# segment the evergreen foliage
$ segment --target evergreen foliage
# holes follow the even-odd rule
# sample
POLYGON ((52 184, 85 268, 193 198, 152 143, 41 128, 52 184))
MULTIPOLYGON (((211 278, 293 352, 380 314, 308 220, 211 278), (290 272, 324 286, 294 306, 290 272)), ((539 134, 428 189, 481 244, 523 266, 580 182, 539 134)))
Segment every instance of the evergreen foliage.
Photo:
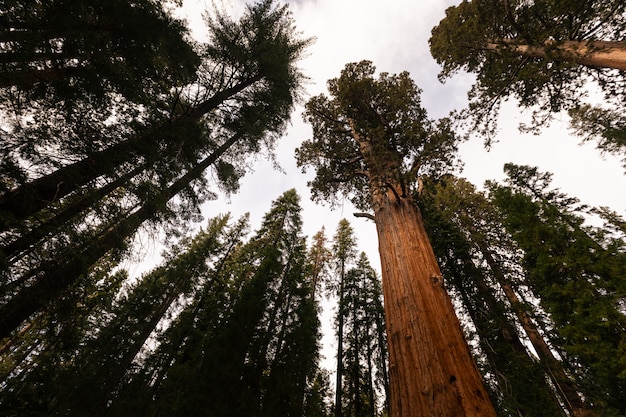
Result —
MULTIPOLYGON (((626 416, 626 220, 607 208, 589 208, 551 186, 551 175, 532 167, 507 164, 505 183, 488 182, 486 194, 445 172, 456 165, 458 140, 450 119, 430 120, 408 73, 377 75, 371 61, 347 64, 339 77, 328 81, 329 94, 310 98, 303 113, 314 134, 296 152, 298 166, 317 170, 310 184, 314 200, 335 203, 346 197, 377 224, 383 280, 359 249, 350 223, 343 218, 330 242, 321 228, 307 248, 298 193, 293 188, 276 199, 251 237, 247 216, 233 222, 228 215, 215 217, 193 238, 185 236, 190 223, 201 219, 199 206, 219 193, 235 193, 255 154, 271 155, 299 98, 304 77, 296 65, 311 40, 298 37, 289 9, 273 0, 258 0, 236 20, 216 9, 205 17, 210 39, 205 45, 192 41, 183 22, 172 17, 171 10, 180 0, 5 0, 0 10, 0 416, 277 416, 338 417, 495 415, 454 313, 460 313, 475 358, 498 416, 626 416), (161 233, 172 239, 161 265, 132 279, 120 266, 138 232, 161 233), (337 367, 333 374, 319 367, 321 290, 337 299, 336 320, 337 367), (603 226, 588 226, 587 218, 605 221, 603 226)), ((569 110, 573 131, 585 140, 596 140, 601 151, 623 156, 626 146, 622 63, 601 64, 597 55, 624 50, 626 4, 618 0, 573 1, 466 0, 448 10, 430 40, 432 54, 443 66, 442 79, 462 70, 477 73, 467 116, 489 142, 500 103, 509 96, 535 111, 533 129, 558 111, 569 110), (578 90, 593 79, 613 107, 583 106, 578 90)))
POLYGON ((444 79, 457 72, 464 71, 476 74, 476 82, 469 93, 470 103, 465 115, 472 123, 472 127, 485 137, 488 144, 495 136, 498 111, 501 103, 510 97, 515 98, 520 106, 534 109, 532 128, 537 129, 548 120, 552 113, 575 108, 582 102, 583 92, 592 81, 605 93, 605 100, 622 108, 624 95, 625 47, 623 41, 626 30, 626 5, 620 0, 567 1, 479 0, 463 0, 459 5, 447 8, 445 18, 434 28, 429 41, 432 55, 443 67, 439 78, 444 79), (605 53, 609 58, 604 61, 597 59, 597 55, 605 53), (611 61, 613 55, 620 55, 611 61), (618 60, 621 66, 614 65, 618 60))
POLYGON ((0 336, 5 337, 75 282, 108 253, 119 256, 140 227, 168 225, 175 231, 178 224, 199 219, 199 204, 214 196, 209 178, 212 169, 222 191, 233 192, 246 169, 246 156, 271 151, 284 128, 298 94, 302 76, 294 64, 310 41, 298 39, 288 9, 266 0, 247 8, 243 16, 236 22, 218 11, 207 21, 212 41, 197 48, 202 61, 192 81, 179 80, 152 94, 151 104, 137 107, 126 101, 107 109, 84 108, 97 122, 85 124, 80 112, 69 118, 48 117, 56 108, 50 107, 34 118, 32 123, 13 131, 3 147, 8 162, 2 175, 3 191, 0 195, 1 270, 3 283, 7 285, 0 308, 0 336), (36 175, 14 172, 26 163, 32 163, 36 175))
POLYGON ((539 172, 536 168, 508 164, 504 167, 508 177, 506 185, 490 184, 490 190, 494 203, 503 215, 503 224, 524 253, 522 264, 527 273, 526 283, 538 297, 540 304, 549 314, 553 328, 555 345, 559 346, 568 369, 575 377, 590 405, 605 415, 622 415, 625 411, 625 369, 624 348, 626 341, 626 316, 623 310, 623 302, 626 294, 623 280, 626 262, 623 238, 605 238, 604 230, 583 226, 585 207, 577 206, 578 201, 550 187, 551 175, 539 172))
POLYGON ((435 247, 451 286, 471 320, 477 334, 484 371, 496 382, 490 384, 504 414, 540 415, 555 405, 554 396, 568 414, 585 416, 613 416, 622 414, 623 346, 625 335, 623 301, 624 246, 623 219, 605 208, 594 209, 578 204, 578 200, 550 187, 551 175, 539 172, 536 168, 508 164, 504 167, 508 177, 505 185, 488 181, 489 194, 479 193, 468 181, 448 176, 430 184, 420 202, 430 231, 439 238, 435 247), (585 219, 598 215, 607 222, 603 227, 585 225, 585 219), (517 339, 533 350, 517 349, 508 353, 502 348, 515 348, 517 339), (549 387, 536 378, 542 375, 551 381, 549 387), (504 353, 506 361, 497 360, 504 353))
POLYGON ((317 370, 319 329, 316 304, 313 298, 298 196, 291 189, 274 202, 261 227, 248 242, 243 241, 248 226, 245 218, 231 225, 226 216, 211 220, 207 229, 188 242, 184 251, 171 253, 166 263, 142 277, 114 301, 110 299, 106 317, 100 318, 103 312, 92 311, 93 318, 75 337, 64 344, 39 342, 29 353, 29 360, 15 366, 4 380, 0 397, 7 415, 146 415, 215 415, 302 416, 305 408, 310 415, 325 414, 323 378, 317 370))
POLYGON ((337 300, 337 309, 335 317, 337 352, 334 416, 375 416, 388 412, 387 404, 388 390, 387 348, 382 297, 382 289, 377 274, 370 265, 365 253, 357 254, 357 244, 352 227, 346 219, 342 219, 337 228, 333 241, 333 255, 331 262, 334 266, 328 288, 337 300))
MULTIPOLYGON (((499 407, 498 414, 504 416, 523 416, 565 415, 560 404, 561 399, 547 382, 551 369, 546 369, 528 349, 518 330, 520 326, 511 308, 512 300, 502 299, 498 281, 501 265, 486 261, 500 258, 502 254, 509 257, 509 261, 515 261, 515 248, 507 242, 502 229, 498 230, 498 222, 491 204, 468 183, 462 180, 449 176, 437 181, 430 181, 419 201, 427 228, 433 238, 434 248, 449 286, 469 317, 477 338, 478 346, 474 353, 489 384, 494 401, 499 407)), ((557 385, 561 381, 552 381, 557 385)))

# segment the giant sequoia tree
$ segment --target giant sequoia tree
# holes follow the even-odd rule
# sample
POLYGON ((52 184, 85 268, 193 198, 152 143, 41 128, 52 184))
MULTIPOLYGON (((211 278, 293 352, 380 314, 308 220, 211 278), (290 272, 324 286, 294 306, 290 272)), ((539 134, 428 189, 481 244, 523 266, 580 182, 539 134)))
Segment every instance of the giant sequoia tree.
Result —
MULTIPOLYGON (((219 13, 207 20, 212 40, 201 48, 202 63, 191 85, 173 85, 154 97, 155 105, 139 112, 119 113, 118 123, 105 123, 111 114, 100 114, 99 129, 86 129, 83 123, 74 123, 72 118, 63 123, 38 124, 16 131, 3 149, 9 160, 18 161, 31 154, 24 154, 24 143, 39 144, 49 150, 64 149, 54 158, 33 157, 35 175, 27 174, 20 169, 3 170, 3 192, 0 196, 2 291, 0 338, 6 335, 89 273, 89 268, 108 253, 119 251, 143 224, 191 219, 197 216, 199 204, 213 195, 206 174, 211 169, 223 190, 232 191, 245 171, 245 155, 271 149, 288 120, 302 77, 294 64, 309 41, 297 39, 288 9, 267 0, 249 7, 241 18, 235 21, 219 13)), ((20 168, 18 162, 4 166, 20 168)))
POLYGON ((447 9, 445 18, 433 29, 430 44, 432 56, 443 66, 441 77, 445 78, 460 70, 477 74, 477 81, 470 94, 471 101, 468 116, 482 127, 482 133, 489 138, 494 134, 496 116, 500 103, 508 97, 515 97, 521 106, 533 108, 542 121, 551 113, 575 107, 580 100, 584 83, 594 79, 608 97, 623 99, 624 70, 626 70, 626 46, 623 41, 626 30, 626 5, 621 0, 563 1, 517 1, 465 0, 458 5, 447 9))
POLYGON ((315 168, 316 176, 310 183, 314 199, 334 201, 337 196, 346 196, 361 210, 373 209, 379 239, 386 321, 389 346, 390 410, 392 416, 420 416, 425 415, 458 416, 487 416, 495 414, 477 368, 472 359, 424 228, 421 216, 413 200, 417 176, 429 172, 439 172, 452 163, 456 140, 446 120, 435 122, 428 119, 420 103, 419 90, 406 72, 396 75, 381 73, 377 80, 373 77, 375 69, 369 61, 347 64, 339 77, 328 82, 330 97, 323 95, 312 98, 306 105, 305 119, 313 126, 313 139, 304 142, 297 152, 298 164, 315 168))

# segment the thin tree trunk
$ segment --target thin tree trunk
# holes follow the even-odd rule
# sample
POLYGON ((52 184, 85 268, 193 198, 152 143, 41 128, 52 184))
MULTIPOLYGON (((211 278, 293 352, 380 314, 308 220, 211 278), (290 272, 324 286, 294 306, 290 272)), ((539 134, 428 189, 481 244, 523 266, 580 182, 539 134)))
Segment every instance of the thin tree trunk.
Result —
POLYGON ((561 397, 565 406, 570 413, 577 417, 584 417, 596 415, 591 410, 587 409, 573 382, 566 374, 560 362, 553 354, 550 348, 537 329, 532 319, 527 313, 512 287, 506 278, 504 273, 488 248, 482 243, 477 243, 478 247, 511 305, 532 345, 561 397))
POLYGON ((361 349, 359 337, 359 328, 357 316, 358 300, 359 295, 353 286, 352 292, 353 298, 351 305, 352 307, 352 315, 354 336, 354 341, 353 352, 354 352, 352 373, 353 393, 352 393, 354 404, 354 410, 355 416, 362 416, 362 410, 360 386, 360 349, 361 349))
POLYGON ((129 172, 95 190, 86 193, 68 202, 57 212, 52 217, 37 225, 14 241, 1 248, 1 252, 7 259, 10 263, 14 263, 17 258, 23 256, 25 251, 29 252, 37 242, 46 236, 55 232, 62 226, 67 224, 74 216, 90 208, 96 203, 120 187, 126 185, 128 181, 147 168, 147 164, 141 164, 129 172))
MULTIPOLYGON (((91 410, 73 410, 83 412, 88 411, 92 415, 103 415, 114 390, 126 372, 128 372, 133 361, 168 310, 179 295, 179 292, 172 290, 156 309, 151 316, 146 318, 147 322, 140 324, 141 328, 138 334, 130 342, 130 346, 118 346, 122 351, 121 357, 117 356, 105 358, 98 358, 102 360, 101 364, 95 363, 96 369, 104 371, 105 374, 100 373, 96 375, 97 379, 97 384, 89 388, 89 393, 94 401, 90 404, 91 410), (100 368, 104 365, 105 369, 100 368)), ((81 389, 78 394, 86 394, 81 389)))
MULTIPOLYGON (((374 392, 374 390, 373 351, 371 340, 368 340, 366 348, 367 372, 367 395, 369 400, 369 404, 368 413, 370 417, 375 417, 376 407, 376 402, 374 392)), ((368 324, 372 322, 368 320, 368 324)), ((370 329, 366 329, 367 332, 370 329)))
POLYGON ((390 357, 390 416, 395 417, 417 417, 430 416, 453 417, 479 417, 496 416, 478 369, 473 360, 449 297, 444 287, 443 279, 423 224, 419 210, 408 197, 400 197, 391 189, 385 193, 374 190, 373 195, 382 271, 385 313, 390 357))
POLYGON ((364 332, 364 336, 366 348, 367 380, 367 396, 369 400, 369 404, 368 413, 370 417, 375 417, 375 413, 376 409, 374 389, 373 354, 373 345, 375 342, 373 338, 375 335, 372 331, 374 327, 375 318, 372 312, 368 295, 372 294, 372 304, 376 297, 374 291, 370 291, 368 284, 366 280, 367 276, 364 275, 359 283, 359 303, 363 310, 364 314, 364 321, 365 325, 364 332))
POLYGON ((376 329, 379 353, 380 357, 379 361, 381 368, 382 380, 385 396, 385 400, 383 405, 384 411, 385 409, 389 415, 389 403, 390 399, 389 384, 389 380, 387 364, 388 363, 387 344, 384 337, 385 327, 383 314, 377 308, 376 319, 376 329))
POLYGON ((561 43, 550 41, 546 42, 543 46, 539 46, 524 44, 517 44, 514 40, 508 39, 504 39, 497 42, 487 43, 484 47, 485 50, 500 52, 501 51, 511 51, 531 58, 554 59, 563 60, 590 67, 605 68, 611 68, 626 71, 626 42, 620 41, 565 41, 561 43))
MULTIPOLYGON (((184 349, 184 344, 189 338, 189 334, 192 333, 193 325, 198 319, 200 313, 204 313, 203 309, 207 307, 207 304, 213 306, 214 299, 209 297, 215 294, 220 294, 224 291, 226 284, 220 276, 227 261, 231 255, 236 245, 241 242, 236 238, 228 244, 228 248, 212 274, 210 280, 203 285, 200 297, 197 300, 191 314, 190 324, 185 327, 180 327, 180 333, 176 335, 175 342, 170 344, 171 350, 167 357, 161 361, 161 367, 152 373, 153 377, 149 379, 149 390, 153 397, 158 397, 165 379, 172 365, 184 349)), ((206 323, 206 317, 201 322, 206 323)), ((174 337, 168 337, 171 341, 174 337)))
POLYGON ((206 169, 210 166, 240 138, 241 134, 235 134, 209 156, 159 194, 155 196, 136 211, 113 226, 89 245, 81 249, 81 255, 70 258, 68 262, 61 264, 56 260, 43 265, 39 268, 40 276, 32 286, 24 289, 0 308, 0 340, 7 336, 25 320, 38 310, 44 307, 60 293, 78 280, 93 265, 110 250, 119 246, 129 237, 134 234, 141 224, 153 216, 159 209, 157 204, 164 204, 185 188, 191 181, 200 177, 206 169))
POLYGON ((338 321, 338 338, 337 357, 336 380, 335 403, 335 410, 334 417, 341 417, 342 413, 342 399, 343 389, 342 385, 343 371, 343 338, 344 316, 343 314, 344 310, 344 262, 342 261, 340 273, 340 286, 339 305, 338 312, 339 316, 338 321))
MULTIPOLYGON (((215 94, 209 99, 173 120, 146 131, 130 139, 123 141, 72 164, 63 167, 43 177, 38 178, 7 192, 0 196, 0 211, 4 211, 5 216, 11 216, 15 222, 26 218, 101 176, 114 172, 119 165, 132 159, 137 153, 137 149, 151 147, 156 142, 160 129, 181 123, 193 122, 225 101, 258 81, 260 77, 256 76, 246 80, 230 88, 221 91, 215 94)), ((11 224, 0 224, 1 231, 11 224)))
POLYGON ((520 365, 528 369, 532 369, 536 365, 518 335, 516 330, 503 313, 498 301, 480 273, 476 273, 472 278, 477 288, 477 294, 473 296, 469 293, 461 281, 457 283, 457 288, 481 339, 485 354, 488 360, 492 364, 496 378, 501 387, 501 391, 510 391, 505 396, 511 398, 510 406, 515 408, 516 413, 522 415, 525 408, 532 405, 524 402, 524 398, 530 398, 525 395, 529 389, 526 384, 533 384, 532 390, 546 394, 544 411, 552 416, 565 415, 554 391, 548 384, 544 375, 540 375, 534 380, 526 379, 524 386, 517 381, 510 381, 507 377, 508 371, 520 365), (506 343, 510 350, 505 354, 494 351, 489 342, 489 333, 494 331, 493 326, 497 326, 498 330, 502 335, 501 340, 495 343, 506 343), (485 318, 477 308, 477 303, 484 301, 488 311, 494 313, 493 322, 485 318), (548 400, 552 407, 548 409, 548 400))

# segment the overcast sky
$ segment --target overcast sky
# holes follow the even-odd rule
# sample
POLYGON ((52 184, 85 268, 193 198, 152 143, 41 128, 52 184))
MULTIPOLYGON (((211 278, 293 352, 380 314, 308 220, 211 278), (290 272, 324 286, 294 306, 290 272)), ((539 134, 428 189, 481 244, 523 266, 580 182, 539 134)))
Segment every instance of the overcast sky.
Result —
MULTIPOLYGON (((326 92, 326 81, 339 75, 346 63, 366 59, 372 61, 379 71, 394 73, 408 70, 418 86, 423 90, 422 101, 431 118, 445 117, 451 110, 462 108, 466 102, 466 95, 472 83, 472 76, 457 75, 442 85, 437 78, 439 67, 429 54, 428 45, 431 30, 442 18, 448 6, 458 4, 460 0, 306 0, 293 0, 289 2, 298 29, 304 37, 316 37, 300 67, 311 80, 306 90, 309 96, 326 92)), ((554 185, 587 204, 608 206, 626 216, 626 178, 618 159, 601 157, 592 145, 578 146, 579 138, 568 135, 567 120, 555 122, 539 136, 518 133, 517 125, 530 117, 510 103, 502 108, 498 141, 489 152, 485 150, 481 139, 475 138, 462 145, 460 156, 464 163, 462 175, 480 188, 486 179, 503 179, 502 166, 508 162, 535 166, 554 175, 554 185)), ((312 178, 312 173, 304 174, 295 166, 294 150, 302 141, 311 138, 311 129, 301 121, 302 107, 298 107, 292 116, 292 125, 276 150, 284 173, 274 170, 268 161, 259 161, 255 166, 255 171, 244 178, 240 192, 227 201, 223 198, 205 205, 205 213, 208 218, 228 210, 236 216, 250 211, 252 228, 257 229, 271 202, 288 189, 296 188, 302 198, 305 233, 310 237, 324 225, 330 237, 343 217, 347 218, 356 230, 361 250, 365 250, 374 266, 379 269, 376 232, 372 221, 352 217, 354 211, 348 202, 334 210, 311 203, 306 182, 312 178)), ((192 27, 201 28, 201 12, 211 5, 211 0, 184 0, 185 11, 192 27)), ((217 0, 235 13, 242 9, 242 0, 217 0)))
MULTIPOLYGON (((326 92, 326 80, 337 77, 346 63, 369 59, 381 71, 396 73, 407 70, 423 92, 422 99, 431 119, 446 116, 451 110, 462 108, 466 102, 466 94, 472 83, 472 76, 459 74, 443 84, 438 81, 439 66, 430 55, 427 45, 431 29, 441 20, 447 7, 457 4, 460 0, 389 0, 384 3, 378 0, 291 0, 289 4, 298 29, 304 37, 317 38, 299 65, 311 80, 307 87, 308 97, 326 92)), ((485 150, 481 139, 475 138, 462 145, 460 156, 464 163, 462 175, 479 187, 488 179, 502 179, 502 166, 507 162, 537 166, 542 170, 554 173, 554 185, 590 205, 606 205, 626 215, 626 178, 618 159, 601 157, 592 145, 579 146, 579 139, 568 134, 567 121, 555 122, 539 136, 519 133, 518 123, 528 119, 528 112, 521 112, 513 103, 503 106, 498 141, 489 152, 485 150)), ((333 210, 310 203, 306 181, 312 178, 312 173, 304 174, 295 166, 294 150, 302 141, 311 137, 310 127, 302 122, 302 107, 298 107, 292 116, 292 124, 276 150, 284 173, 274 170, 269 162, 261 160, 255 166, 255 171, 244 178, 240 192, 227 201, 223 198, 205 205, 207 217, 226 211, 238 215, 250 211, 253 230, 258 227, 261 217, 269 208, 271 202, 289 188, 296 188, 302 198, 306 234, 310 236, 324 225, 329 235, 333 234, 340 219, 348 218, 357 232, 362 249, 366 250, 373 264, 378 265, 375 229, 371 221, 351 217, 354 211, 348 202, 333 210)), ((211 0, 184 0, 185 14, 191 26, 201 33, 203 11, 211 7, 211 0)), ((219 4, 236 14, 242 9, 243 0, 217 0, 219 4)))

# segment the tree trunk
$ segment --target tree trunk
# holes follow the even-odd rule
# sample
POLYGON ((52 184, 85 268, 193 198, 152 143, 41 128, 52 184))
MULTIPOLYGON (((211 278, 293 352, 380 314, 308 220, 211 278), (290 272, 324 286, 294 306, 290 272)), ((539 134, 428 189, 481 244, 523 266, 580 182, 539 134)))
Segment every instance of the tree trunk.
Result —
POLYGON ((5 256, 9 263, 13 263, 25 253, 30 252, 39 241, 45 237, 55 233, 63 226, 68 224, 73 217, 86 210, 92 207, 105 197, 117 189, 123 186, 127 186, 129 181, 141 172, 147 169, 147 164, 141 164, 129 172, 124 174, 99 188, 73 199, 63 206, 50 218, 38 223, 25 233, 15 240, 3 247, 0 247, 0 256, 5 256))
POLYGON ((337 356, 336 379, 335 404, 334 417, 341 417, 342 413, 342 400, 343 388, 342 384, 343 372, 343 340, 344 314, 344 264, 342 260, 340 275, 340 289, 338 313, 338 339, 337 356))
POLYGON ((525 310, 517 295, 506 278, 504 273, 484 243, 480 242, 477 245, 482 254, 511 305, 532 345, 546 370, 565 406, 572 415, 578 417, 586 417, 596 415, 591 410, 587 409, 576 388, 574 383, 566 374, 561 363, 553 354, 550 348, 537 329, 532 319, 525 310))
POLYGON ((528 400, 540 401, 542 405, 542 412, 551 416, 565 416, 557 396, 534 359, 530 355, 519 337, 515 328, 509 321, 492 290, 485 281, 483 277, 477 270, 472 279, 476 287, 476 293, 470 293, 467 286, 462 282, 455 283, 462 300, 467 307, 467 311, 475 325, 485 355, 490 363, 503 395, 505 407, 521 416, 533 411, 533 401, 528 400), (515 373, 519 368, 536 371, 527 376, 516 378, 515 373), (480 306, 483 302, 486 307, 487 312, 480 311, 480 306), (498 332, 501 336, 490 340, 498 332))
POLYGON ((389 386, 389 380, 387 364, 388 354, 387 344, 384 337, 385 328, 382 312, 378 311, 376 315, 376 331, 380 357, 379 361, 381 369, 383 387, 385 396, 385 400, 383 405, 383 409, 389 416, 389 403, 390 399, 389 386))
POLYGON ((373 195, 382 271, 385 314, 389 346, 390 412, 391 417, 419 417, 428 416, 455 417, 474 416, 479 417, 496 416, 478 369, 473 360, 449 297, 444 287, 443 279, 423 224, 421 214, 409 197, 401 197, 391 189, 386 192, 377 192, 374 188, 373 195))
MULTIPOLYGON (((7 192, 0 196, 0 212, 5 211, 4 215, 13 218, 5 224, 0 223, 0 230, 11 227, 11 223, 24 219, 82 187, 100 176, 114 173, 120 165, 133 159, 137 153, 137 149, 153 149, 158 143, 159 132, 178 124, 194 122, 207 113, 261 79, 258 75, 245 80, 231 87, 218 92, 208 99, 172 120, 164 122, 137 135, 103 150, 92 154, 81 160, 61 168, 49 174, 31 181, 7 192)), ((161 153, 158 157, 163 158, 161 153)))
POLYGON ((89 244, 81 248, 80 256, 56 259, 42 265, 31 273, 40 275, 35 283, 18 294, 0 307, 0 339, 6 337, 24 321, 34 313, 43 308, 63 291, 73 284, 101 258, 113 248, 120 247, 127 238, 133 235, 144 222, 154 216, 160 209, 160 204, 164 204, 179 193, 195 179, 200 178, 205 170, 220 158, 242 135, 236 133, 210 155, 198 163, 188 172, 135 211, 112 226, 89 244))
POLYGON ((508 39, 504 39, 497 42, 485 44, 484 49, 497 52, 504 51, 512 51, 531 58, 555 59, 568 61, 589 67, 608 68, 616 69, 626 71, 626 42, 618 41, 565 41, 561 43, 557 43, 552 41, 546 41, 543 46, 539 46, 523 44, 516 44, 514 40, 508 39))

